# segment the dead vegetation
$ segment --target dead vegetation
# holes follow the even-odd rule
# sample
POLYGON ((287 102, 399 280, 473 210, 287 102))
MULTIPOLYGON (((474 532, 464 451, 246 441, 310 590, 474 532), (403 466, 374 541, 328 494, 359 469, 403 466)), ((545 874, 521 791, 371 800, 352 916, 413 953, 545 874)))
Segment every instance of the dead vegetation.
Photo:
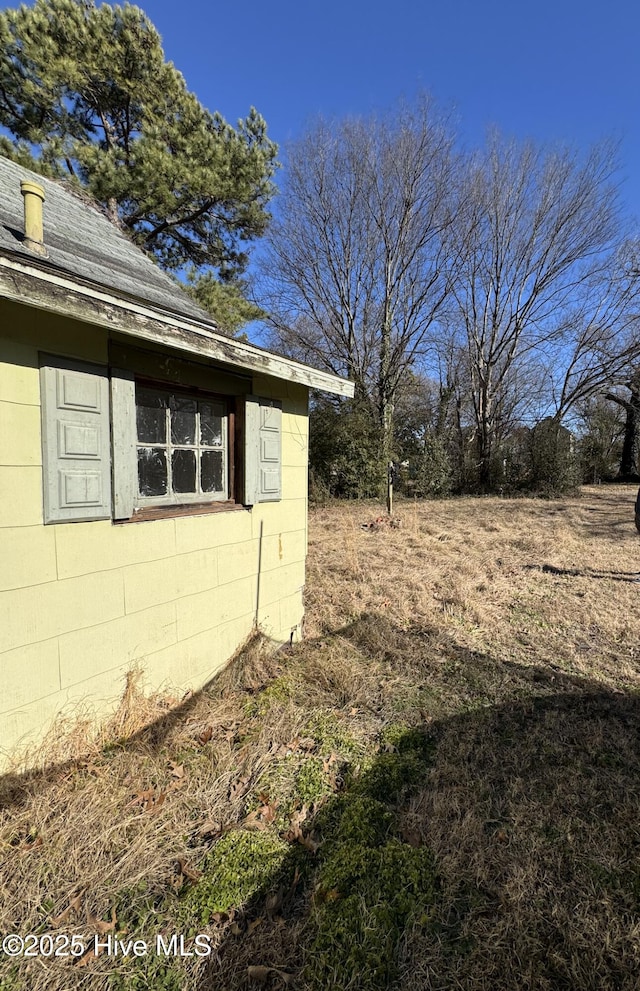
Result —
POLYGON ((264 987, 494 991, 631 991, 640 985, 640 547, 634 524, 631 488, 585 489, 580 499, 552 502, 490 499, 398 504, 399 527, 369 526, 380 515, 378 507, 348 503, 311 513, 306 642, 273 656, 255 639, 206 691, 182 700, 141 696, 132 677, 118 713, 106 728, 76 723, 48 740, 27 774, 7 774, 1 782, 2 933, 148 940, 149 955, 2 959, 0 989, 54 991, 85 987, 115 991, 264 987), (211 938, 212 956, 165 957, 154 952, 156 936, 182 932, 190 952, 196 932, 211 938))

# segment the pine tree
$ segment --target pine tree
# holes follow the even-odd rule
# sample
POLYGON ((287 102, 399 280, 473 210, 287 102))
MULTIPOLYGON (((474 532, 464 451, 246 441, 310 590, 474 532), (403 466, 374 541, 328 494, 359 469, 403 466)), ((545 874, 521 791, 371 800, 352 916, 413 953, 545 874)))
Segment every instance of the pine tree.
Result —
POLYGON ((265 318, 265 312, 246 297, 248 287, 246 281, 238 278, 224 284, 214 277, 211 272, 199 273, 192 268, 187 275, 186 291, 200 306, 214 315, 221 331, 230 336, 237 336, 244 324, 265 318))
POLYGON ((36 0, 35 5, 0 11, 0 124, 11 136, 0 136, 0 153, 42 173, 81 186, 134 241, 170 272, 214 272, 222 284, 215 296, 229 307, 241 294, 233 283, 247 267, 247 244, 264 232, 269 218, 267 206, 274 191, 272 182, 277 146, 267 138, 265 120, 253 109, 234 129, 217 113, 210 113, 187 88, 182 74, 165 58, 158 32, 142 10, 134 6, 98 6, 91 0, 36 0))

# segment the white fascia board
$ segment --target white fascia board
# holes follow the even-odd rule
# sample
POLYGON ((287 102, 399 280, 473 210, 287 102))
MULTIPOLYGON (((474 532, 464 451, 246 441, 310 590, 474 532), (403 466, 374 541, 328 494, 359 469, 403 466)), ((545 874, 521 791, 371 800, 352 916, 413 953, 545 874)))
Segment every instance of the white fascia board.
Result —
POLYGON ((277 355, 247 343, 228 338, 197 322, 158 311, 141 303, 121 298, 102 287, 81 283, 66 275, 42 269, 11 256, 0 254, 0 296, 40 309, 87 322, 132 337, 166 345, 181 351, 202 356, 229 366, 263 374, 341 396, 351 398, 354 394, 354 384, 348 380, 277 355))

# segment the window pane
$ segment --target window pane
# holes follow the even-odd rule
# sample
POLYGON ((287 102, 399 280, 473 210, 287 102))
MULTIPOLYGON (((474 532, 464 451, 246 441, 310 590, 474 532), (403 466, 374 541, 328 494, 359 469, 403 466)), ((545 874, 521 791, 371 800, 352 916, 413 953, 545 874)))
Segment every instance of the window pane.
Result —
POLYGON ((147 448, 138 448, 138 474, 139 494, 146 497, 166 495, 168 488, 167 465, 166 453, 163 449, 147 448))
POLYGON ((171 403, 171 440, 173 444, 195 444, 196 426, 196 401, 174 396, 171 403))
POLYGON ((203 492, 223 492, 223 451, 202 451, 201 458, 201 488, 203 492))
POLYGON ((149 390, 138 389, 136 395, 136 413, 138 442, 146 444, 166 444, 166 415, 167 397, 149 390))
POLYGON ((223 444, 223 408, 218 404, 201 403, 199 404, 200 412, 200 441, 202 445, 221 447, 223 444))
POLYGON ((173 491, 177 493, 196 493, 196 452, 191 450, 174 450, 172 456, 172 483, 173 491))

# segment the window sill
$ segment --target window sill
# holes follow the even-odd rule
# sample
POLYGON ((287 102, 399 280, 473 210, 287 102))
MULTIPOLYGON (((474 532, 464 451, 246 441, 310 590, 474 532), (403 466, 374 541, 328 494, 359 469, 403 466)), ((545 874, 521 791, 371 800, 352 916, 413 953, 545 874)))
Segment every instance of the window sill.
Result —
POLYGON ((135 511, 132 517, 128 519, 113 521, 119 524, 135 523, 161 519, 213 514, 222 512, 239 511, 249 509, 242 504, 228 501, 202 504, 191 504, 168 506, 149 507, 135 511))

